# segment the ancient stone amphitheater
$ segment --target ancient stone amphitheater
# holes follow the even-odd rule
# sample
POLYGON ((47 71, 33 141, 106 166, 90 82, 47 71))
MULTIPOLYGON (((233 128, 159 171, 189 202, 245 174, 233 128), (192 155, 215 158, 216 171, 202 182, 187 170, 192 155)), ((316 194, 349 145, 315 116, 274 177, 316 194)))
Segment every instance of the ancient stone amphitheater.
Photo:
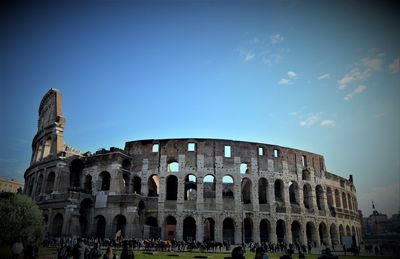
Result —
POLYGON ((82 153, 65 145, 63 136, 65 120, 62 114, 61 93, 55 89, 50 89, 40 102, 38 128, 32 143, 32 158, 30 167, 25 172, 25 193, 35 200, 43 212, 47 233, 50 237, 69 236, 80 236, 114 238, 117 233, 128 238, 152 238, 205 241, 210 239, 219 242, 226 240, 235 243, 268 241, 274 243, 278 242, 338 246, 346 235, 359 244, 361 240, 361 223, 357 205, 356 190, 351 176, 347 179, 328 172, 325 167, 323 156, 305 151, 275 145, 220 139, 154 139, 126 142, 124 149, 113 148, 100 150, 95 153, 82 153))

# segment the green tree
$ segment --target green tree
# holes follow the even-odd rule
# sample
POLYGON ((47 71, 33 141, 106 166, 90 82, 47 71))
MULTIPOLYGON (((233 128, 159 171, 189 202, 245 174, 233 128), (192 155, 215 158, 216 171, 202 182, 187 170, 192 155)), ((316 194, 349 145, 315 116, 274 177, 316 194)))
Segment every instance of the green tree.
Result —
POLYGON ((38 243, 42 241, 44 232, 43 217, 37 205, 33 202, 31 198, 25 195, 18 193, 0 193, 0 240, 9 244, 20 238, 23 242, 38 243))

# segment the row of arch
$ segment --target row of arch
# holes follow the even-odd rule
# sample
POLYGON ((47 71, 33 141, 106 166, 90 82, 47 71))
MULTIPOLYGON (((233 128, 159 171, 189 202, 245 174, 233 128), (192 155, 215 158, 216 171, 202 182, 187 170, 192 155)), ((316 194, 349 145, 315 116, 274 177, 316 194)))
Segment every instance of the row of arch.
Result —
POLYGON ((36 162, 39 161, 54 153, 53 148, 53 141, 51 137, 48 137, 47 139, 43 141, 43 140, 38 143, 33 154, 32 162, 36 162))
MULTIPOLYGON (((264 242, 288 242, 306 244, 311 243, 318 246, 320 245, 337 246, 342 244, 342 237, 347 236, 351 236, 358 241, 359 235, 359 229, 354 226, 350 227, 349 225, 344 226, 341 224, 332 223, 328 225, 324 222, 317 223, 309 221, 302 225, 298 220, 287 222, 281 219, 273 222, 268 219, 261 219, 257 227, 252 219, 247 217, 241 222, 236 222, 232 217, 226 217, 222 222, 222 240, 216 240, 217 231, 216 222, 212 217, 205 218, 203 224, 197 224, 195 219, 191 216, 186 216, 182 222, 182 240, 190 241, 197 240, 197 231, 199 231, 199 227, 203 228, 203 241, 229 241, 232 243, 249 242, 254 241, 254 232, 258 227, 259 241, 264 242), (240 240, 235 240, 236 231, 240 231, 243 229, 242 235, 240 240), (285 236, 290 234, 290 240, 285 236)), ((102 215, 95 215, 94 220, 93 229, 90 230, 85 222, 80 217, 81 236, 88 236, 92 234, 96 237, 102 238, 106 238, 106 227, 111 223, 110 230, 112 237, 118 230, 126 238, 127 219, 124 215, 120 214, 115 216, 110 223, 106 222, 106 218, 102 215)), ((177 238, 177 220, 173 215, 168 215, 163 222, 164 230, 162 238, 171 240, 177 238)), ((62 235, 62 227, 65 219, 61 213, 57 213, 53 218, 51 232, 52 236, 57 237, 62 235)), ((145 219, 145 224, 152 227, 158 227, 157 218, 150 216, 145 219)), ((45 222, 49 218, 45 216, 45 222)))

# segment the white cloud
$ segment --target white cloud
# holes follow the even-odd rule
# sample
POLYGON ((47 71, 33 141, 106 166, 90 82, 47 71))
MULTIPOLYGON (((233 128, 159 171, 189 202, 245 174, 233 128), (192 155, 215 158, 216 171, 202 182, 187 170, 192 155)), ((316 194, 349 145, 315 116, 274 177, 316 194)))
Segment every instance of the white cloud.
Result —
POLYGON ((373 71, 377 71, 381 70, 382 67, 383 55, 384 57, 383 53, 381 53, 372 58, 366 58, 362 59, 362 60, 364 67, 373 71))
POLYGON ((320 124, 322 126, 335 126, 336 122, 334 120, 330 120, 327 119, 323 120, 322 120, 320 124))
POLYGON ((308 127, 313 125, 317 123, 320 119, 320 118, 319 114, 313 114, 315 115, 311 115, 304 119, 305 120, 300 121, 299 125, 302 127, 308 127))
POLYGON ((270 36, 270 41, 272 44, 276 44, 282 42, 284 38, 279 34, 275 34, 270 36))
POLYGON ((324 74, 318 77, 319 80, 323 80, 328 79, 330 78, 330 74, 326 73, 327 74, 324 74))
POLYGON ((395 58, 391 64, 389 64, 389 71, 392 73, 399 73, 400 71, 400 58, 397 58, 396 60, 395 58))
POLYGON ((360 71, 356 68, 357 69, 353 69, 350 73, 346 74, 343 78, 338 81, 340 91, 346 88, 348 84, 352 83, 351 82, 363 79, 363 77, 360 71))
POLYGON ((291 80, 283 78, 281 80, 280 78, 279 84, 282 85, 288 85, 292 83, 291 80))
POLYGON ((354 91, 348 94, 344 97, 344 100, 348 101, 352 99, 355 95, 363 93, 366 89, 366 86, 364 85, 359 85, 354 91))
POLYGON ((240 48, 236 50, 240 53, 240 55, 244 57, 244 62, 247 62, 253 60, 256 56, 255 52, 252 50, 245 50, 240 48))
POLYGON ((294 72, 292 71, 288 71, 290 72, 287 72, 288 77, 290 78, 294 78, 298 75, 294 72))

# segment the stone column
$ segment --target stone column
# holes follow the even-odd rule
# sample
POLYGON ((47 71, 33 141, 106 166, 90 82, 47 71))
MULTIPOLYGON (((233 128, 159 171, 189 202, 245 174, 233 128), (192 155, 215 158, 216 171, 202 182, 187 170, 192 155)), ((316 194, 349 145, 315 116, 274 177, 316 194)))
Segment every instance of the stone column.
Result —
POLYGON ((270 222, 271 229, 270 238, 270 242, 275 244, 277 243, 276 226, 276 219, 274 218, 272 218, 270 222))
POLYGON ((290 225, 291 220, 290 219, 286 219, 288 220, 285 220, 285 237, 284 239, 286 244, 290 244, 293 243, 292 239, 291 224, 290 225))
POLYGON ((259 243, 260 243, 260 227, 259 229, 260 224, 260 220, 258 216, 253 216, 253 229, 252 234, 253 232, 252 238, 254 242, 259 243))
POLYGON ((270 210, 272 213, 276 213, 276 209, 275 194, 274 183, 274 179, 269 179, 268 182, 268 196, 267 194, 268 203, 270 206, 270 210))
POLYGON ((196 203, 196 207, 198 211, 202 211, 204 208, 204 198, 203 194, 204 190, 204 180, 203 176, 198 176, 196 180, 197 180, 197 192, 196 203))
POLYGON ((182 241, 183 239, 183 220, 182 216, 177 216, 176 221, 177 219, 176 230, 176 240, 178 241, 182 241))
POLYGON ((196 241, 199 242, 203 242, 204 234, 204 220, 202 216, 197 216, 196 219, 196 241))

